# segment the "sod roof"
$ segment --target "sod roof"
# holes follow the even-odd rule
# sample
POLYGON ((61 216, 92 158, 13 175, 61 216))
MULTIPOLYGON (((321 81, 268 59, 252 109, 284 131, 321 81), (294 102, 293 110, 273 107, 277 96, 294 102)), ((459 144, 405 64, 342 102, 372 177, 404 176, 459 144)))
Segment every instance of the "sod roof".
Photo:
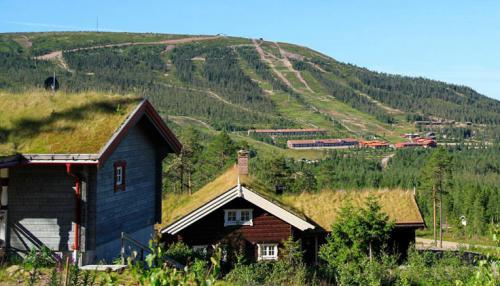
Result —
MULTIPOLYGON (((251 176, 240 176, 240 183, 251 190, 260 194, 282 207, 298 215, 309 219, 326 230, 331 230, 331 223, 334 223, 340 209, 347 200, 355 207, 362 207, 370 194, 377 197, 383 211, 398 225, 424 225, 424 221, 411 191, 401 190, 372 190, 350 191, 339 191, 325 190, 314 193, 289 194, 277 195, 257 179, 251 176)), ((163 221, 162 226, 167 226, 200 207, 222 194, 236 186, 238 182, 238 169, 234 165, 220 176, 191 195, 185 193, 181 194, 168 193, 163 200, 163 221)))
POLYGON ((141 99, 133 96, 113 95, 94 92, 71 94, 60 92, 54 93, 41 90, 34 90, 20 93, 11 93, 0 90, 0 157, 19 154, 97 154, 124 122, 131 113, 140 103, 141 99))

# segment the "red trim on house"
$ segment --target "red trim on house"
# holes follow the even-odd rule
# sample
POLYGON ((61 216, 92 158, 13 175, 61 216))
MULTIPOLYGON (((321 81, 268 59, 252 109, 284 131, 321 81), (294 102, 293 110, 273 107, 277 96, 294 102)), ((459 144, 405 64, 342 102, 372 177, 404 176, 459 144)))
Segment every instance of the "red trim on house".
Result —
POLYGON ((121 191, 125 191, 126 189, 126 168, 127 164, 126 161, 116 161, 114 164, 114 191, 116 192, 121 191), (121 176, 122 176, 121 180, 121 184, 118 185, 117 182, 117 171, 118 167, 121 167, 122 172, 121 176))
POLYGON ((81 211, 80 206, 81 194, 80 189, 81 179, 76 174, 72 173, 71 169, 72 165, 68 163, 67 165, 66 163, 66 168, 67 174, 75 178, 75 224, 74 235, 73 250, 79 250, 80 246, 79 241, 80 243, 80 228, 81 220, 80 213, 81 211))
POLYGON ((80 162, 76 161, 75 163, 61 162, 40 162, 32 161, 28 161, 20 164, 21 165, 45 165, 49 166, 68 165, 68 164, 75 165, 96 165, 100 162, 97 161, 93 162, 80 162))

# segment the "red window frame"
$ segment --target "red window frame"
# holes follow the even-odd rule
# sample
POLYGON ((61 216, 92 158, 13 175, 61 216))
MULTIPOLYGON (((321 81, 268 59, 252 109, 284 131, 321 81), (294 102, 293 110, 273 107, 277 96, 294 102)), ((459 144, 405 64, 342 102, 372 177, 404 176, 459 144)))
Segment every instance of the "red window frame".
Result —
POLYGON ((125 191, 126 187, 126 165, 127 165, 126 161, 118 161, 114 163, 114 190, 115 192, 120 191, 125 191), (118 184, 118 182, 117 171, 119 167, 121 167, 122 173, 122 177, 121 184, 118 184))

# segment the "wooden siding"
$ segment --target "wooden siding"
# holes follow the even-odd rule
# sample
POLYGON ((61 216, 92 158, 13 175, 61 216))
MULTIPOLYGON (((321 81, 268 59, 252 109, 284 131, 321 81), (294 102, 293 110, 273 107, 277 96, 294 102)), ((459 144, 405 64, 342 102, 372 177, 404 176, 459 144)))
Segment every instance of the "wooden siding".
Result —
POLYGON ((258 243, 273 242, 280 242, 290 236, 292 232, 292 226, 278 218, 270 214, 256 206, 242 199, 236 199, 208 215, 199 221, 190 226, 179 233, 178 237, 183 241, 189 245, 209 245, 214 244, 228 238, 235 238, 243 240, 253 245, 258 243), (224 209, 235 209, 233 208, 253 209, 253 226, 224 226, 224 209))
POLYGON ((25 251, 34 246, 39 247, 43 244, 54 250, 61 251, 70 251, 73 240, 73 228, 75 199, 73 190, 74 178, 68 176, 64 166, 51 167, 47 166, 25 166, 10 169, 9 202, 9 210, 8 214, 10 246, 15 250, 25 251))
MULTIPOLYGON (((120 239, 121 232, 132 233, 153 225, 157 219, 158 205, 156 201, 161 188, 159 184, 157 167, 161 165, 163 154, 159 154, 157 145, 149 130, 148 123, 143 119, 137 125, 133 127, 120 143, 116 149, 103 166, 98 170, 97 177, 96 212, 96 247, 120 239), (126 178, 126 191, 114 191, 114 162, 121 160, 127 161, 126 178)), ((97 257, 103 257, 99 253, 97 257)), ((142 242, 147 244, 147 240, 142 242)), ((116 252, 115 256, 120 253, 116 252)))

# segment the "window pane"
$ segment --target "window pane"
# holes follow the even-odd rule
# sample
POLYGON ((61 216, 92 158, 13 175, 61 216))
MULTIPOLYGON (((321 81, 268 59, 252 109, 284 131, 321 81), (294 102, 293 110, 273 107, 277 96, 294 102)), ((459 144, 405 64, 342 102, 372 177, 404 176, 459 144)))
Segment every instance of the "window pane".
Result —
POLYGON ((241 221, 249 221, 250 219, 250 215, 249 211, 242 211, 241 214, 241 221))
POLYGON ((236 212, 234 211, 228 211, 227 216, 227 220, 230 221, 236 221, 236 212))
POLYGON ((121 167, 117 167, 116 172, 117 181, 117 185, 121 185, 122 183, 122 167, 120 166, 121 167))

